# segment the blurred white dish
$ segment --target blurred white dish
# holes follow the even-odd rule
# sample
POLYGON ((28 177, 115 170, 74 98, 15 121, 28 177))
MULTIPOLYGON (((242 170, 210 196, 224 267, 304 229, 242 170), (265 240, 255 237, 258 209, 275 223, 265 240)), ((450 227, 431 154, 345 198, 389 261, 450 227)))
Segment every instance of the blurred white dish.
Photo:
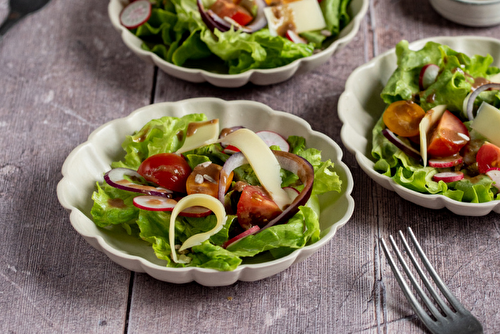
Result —
POLYGON ((251 82, 257 85, 268 85, 286 81, 294 75, 309 71, 319 66, 327 61, 332 55, 340 50, 353 39, 359 29, 360 24, 366 13, 368 6, 368 0, 352 0, 349 6, 349 13, 352 17, 351 21, 341 32, 338 38, 324 50, 308 57, 299 59, 285 66, 272 69, 262 69, 250 70, 240 74, 218 74, 199 69, 181 67, 168 62, 151 52, 146 51, 141 48, 142 41, 128 30, 120 24, 119 15, 129 0, 111 0, 108 6, 108 12, 111 22, 115 28, 120 34, 124 43, 138 56, 143 60, 158 66, 161 70, 170 75, 191 82, 203 82, 207 81, 215 86, 224 87, 239 87, 251 82))
MULTIPOLYGON (((465 203, 456 201, 442 195, 422 194, 399 185, 392 179, 375 171, 373 167, 375 162, 371 155, 372 143, 372 131, 375 124, 380 118, 386 106, 379 95, 393 72, 397 68, 395 49, 392 49, 356 69, 347 80, 345 91, 339 99, 338 110, 339 117, 344 124, 341 131, 341 139, 348 150, 354 154, 359 165, 372 179, 385 188, 392 190, 405 199, 427 208, 440 209, 445 207, 456 214, 467 216, 481 216, 493 211, 500 213, 500 201, 493 201, 485 203, 465 203)), ((409 44, 412 50, 421 49, 428 41, 432 41, 448 45, 453 49, 471 55, 478 54, 482 55, 491 54, 495 59, 493 65, 500 66, 500 41, 496 39, 473 36, 465 37, 436 37, 420 40, 409 44)))
POLYGON ((440 14, 444 17, 454 22, 468 26, 479 27, 485 27, 500 24, 500 0, 430 0, 432 7, 440 14))
POLYGON ((351 193, 353 186, 352 176, 346 165, 341 161, 342 152, 339 146, 327 136, 312 130, 308 123, 296 116, 283 112, 274 111, 264 104, 248 101, 238 101, 228 102, 213 98, 198 98, 182 101, 150 105, 136 111, 127 117, 112 121, 100 127, 89 136, 88 141, 75 148, 67 158, 62 168, 63 179, 58 183, 57 194, 63 207, 70 211, 70 220, 73 226, 92 246, 106 254, 111 260, 132 271, 145 272, 159 280, 175 283, 186 283, 192 281, 208 286, 222 286, 232 284, 238 280, 253 281, 269 277, 310 256, 332 239, 338 229, 350 219, 354 209, 354 203, 351 193), (286 137, 293 134, 305 137, 307 146, 321 150, 324 159, 331 159, 335 164, 335 170, 343 182, 341 193, 329 193, 320 197, 321 213, 320 221, 321 231, 321 238, 318 242, 297 250, 285 257, 260 263, 240 265, 235 271, 226 272, 201 268, 167 268, 164 261, 157 259, 150 245, 144 241, 127 235, 120 227, 112 230, 98 228, 91 219, 90 212, 93 203, 91 196, 97 182, 102 182, 104 173, 110 169, 110 163, 121 159, 124 154, 121 145, 126 136, 139 129, 150 120, 166 116, 180 117, 187 114, 200 112, 202 110, 209 119, 219 118, 222 127, 243 125, 255 131, 264 129, 278 132, 286 137))

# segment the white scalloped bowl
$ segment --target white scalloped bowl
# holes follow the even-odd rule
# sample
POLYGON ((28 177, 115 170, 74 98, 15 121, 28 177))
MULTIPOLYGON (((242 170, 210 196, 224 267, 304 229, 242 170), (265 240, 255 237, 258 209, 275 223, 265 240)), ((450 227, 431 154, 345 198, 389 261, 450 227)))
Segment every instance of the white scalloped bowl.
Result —
MULTIPOLYGON (((390 178, 375 171, 373 167, 375 162, 371 155, 372 143, 372 129, 381 116, 385 108, 385 104, 379 96, 389 78, 397 66, 396 61, 395 49, 392 49, 356 69, 347 80, 345 91, 339 99, 338 110, 339 117, 343 123, 341 131, 341 140, 349 151, 354 154, 359 165, 372 179, 385 188, 394 191, 403 198, 416 204, 427 208, 436 209, 446 208, 456 214, 466 216, 482 216, 494 211, 500 214, 500 201, 493 201, 485 203, 465 203, 453 200, 443 195, 434 195, 418 193, 400 185, 390 178)), ((482 55, 491 54, 496 59, 493 65, 500 66, 500 41, 491 38, 472 36, 465 37, 436 37, 420 40, 409 44, 412 50, 419 50, 429 41, 433 41, 447 45, 456 50, 471 55, 478 54, 482 55)))
POLYGON ((139 109, 126 117, 112 121, 100 127, 89 136, 88 141, 75 148, 67 158, 62 168, 63 177, 57 188, 58 198, 63 207, 70 211, 70 221, 73 226, 92 246, 106 254, 111 260, 132 271, 145 272, 159 280, 175 283, 185 283, 194 281, 207 286, 222 286, 232 284, 238 280, 253 281, 265 278, 280 272, 312 255, 333 238, 338 228, 347 223, 354 211, 354 201, 351 195, 353 184, 352 176, 347 166, 341 161, 342 151, 334 141, 325 135, 312 130, 308 123, 296 116, 283 112, 274 111, 264 104, 248 101, 238 101, 228 102, 213 98, 198 98, 181 101, 156 104, 139 109), (144 241, 127 235, 121 228, 108 229, 98 228, 91 219, 90 212, 93 203, 91 198, 96 182, 102 182, 104 173, 110 169, 110 162, 122 159, 124 154, 121 144, 126 136, 139 129, 150 120, 166 116, 180 116, 201 111, 210 119, 219 118, 222 127, 244 125, 253 130, 272 130, 285 136, 298 135, 305 137, 307 146, 321 149, 324 159, 331 159, 335 165, 335 170, 342 180, 342 191, 325 194, 320 197, 321 213, 320 219, 321 239, 317 242, 297 250, 285 257, 276 260, 260 259, 260 263, 244 264, 229 272, 200 268, 165 268, 165 261, 157 259, 150 245, 144 241))
POLYGON ((286 81, 294 75, 310 71, 326 62, 332 55, 340 50, 351 41, 358 32, 360 24, 366 13, 369 1, 367 0, 352 0, 349 6, 349 12, 352 16, 352 20, 341 32, 338 38, 330 45, 325 49, 308 57, 299 59, 285 66, 272 69, 260 69, 250 70, 240 74, 218 74, 199 69, 194 69, 177 66, 164 60, 155 54, 151 52, 146 51, 141 48, 142 41, 120 24, 119 15, 129 0, 111 0, 108 6, 108 14, 112 24, 119 33, 127 47, 143 60, 154 65, 158 66, 161 70, 170 75, 188 81, 198 83, 207 81, 212 84, 219 87, 240 87, 250 82, 257 85, 268 85, 286 81))

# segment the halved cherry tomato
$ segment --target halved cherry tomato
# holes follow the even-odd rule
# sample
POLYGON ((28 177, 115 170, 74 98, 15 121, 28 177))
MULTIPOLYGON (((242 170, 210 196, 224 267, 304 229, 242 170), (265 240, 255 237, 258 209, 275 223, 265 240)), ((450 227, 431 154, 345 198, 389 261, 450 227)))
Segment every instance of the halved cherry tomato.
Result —
MULTIPOLYGON (((189 176, 186 183, 186 190, 188 195, 191 194, 201 193, 210 195, 217 198, 218 196, 219 178, 222 167, 219 165, 212 163, 207 165, 201 164, 195 167, 189 176)), ((226 185, 226 191, 228 190, 232 180, 234 174, 232 171, 227 180, 226 185)))
POLYGON ((383 120, 387 128, 398 135, 404 137, 411 137, 419 135, 419 126, 420 122, 425 115, 425 111, 417 104, 411 101, 396 101, 388 106, 383 115, 383 120))
POLYGON ((431 130, 429 143, 427 151, 430 156, 435 157, 447 157, 458 153, 463 146, 465 146, 470 139, 469 133, 465 125, 457 117, 447 110, 443 114, 435 128, 431 130))
POLYGON ((230 0, 218 0, 209 8, 221 18, 228 17, 236 22, 241 25, 244 26, 251 22, 253 18, 249 11, 240 5, 235 4, 230 0))
POLYGON ((500 168, 500 148, 497 146, 486 141, 481 147, 478 152, 476 156, 476 160, 478 164, 479 173, 484 174, 491 168, 500 168))
POLYGON ((276 204, 262 187, 247 185, 243 190, 237 205, 237 215, 239 224, 245 229, 248 229, 255 225, 262 227, 268 223, 271 220, 279 215, 281 211, 277 204, 276 204))
POLYGON ((186 181, 191 172, 191 168, 182 156, 172 153, 161 153, 151 156, 142 162, 137 172, 147 180, 155 183, 162 187, 169 189, 176 192, 185 193, 186 191, 186 181))

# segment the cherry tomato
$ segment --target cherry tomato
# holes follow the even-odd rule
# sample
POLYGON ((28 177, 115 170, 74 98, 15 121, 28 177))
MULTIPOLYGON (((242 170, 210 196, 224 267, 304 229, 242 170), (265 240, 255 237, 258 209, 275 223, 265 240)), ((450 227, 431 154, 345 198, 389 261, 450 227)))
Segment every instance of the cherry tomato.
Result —
MULTIPOLYGON (((218 198, 218 192, 220 171, 222 170, 222 166, 212 163, 207 165, 201 164, 195 167, 189 176, 186 183, 186 190, 188 195, 193 194, 200 193, 207 194, 214 197, 218 198)), ((232 171, 226 181, 226 191, 228 190, 232 180, 234 174, 232 171)))
POLYGON ((462 147, 466 145, 470 138, 466 126, 457 117, 447 110, 443 114, 436 127, 431 131, 429 143, 427 151, 430 156, 435 157, 447 157, 458 153, 462 147))
POLYGON ((404 137, 411 137, 419 135, 419 125, 421 120, 425 115, 425 111, 417 104, 411 101, 397 101, 388 106, 383 115, 383 120, 387 128, 398 135, 404 137))
POLYGON ((243 190, 237 206, 237 215, 239 224, 245 229, 248 229, 255 225, 262 227, 274 218, 278 216, 281 212, 280 208, 278 206, 262 187, 247 185, 243 190))
POLYGON ((143 161, 137 172, 149 181, 157 184, 162 187, 169 189, 176 192, 186 193, 186 181, 191 172, 191 168, 182 156, 172 153, 161 153, 152 156, 143 161))
POLYGON ((479 173, 484 174, 491 168, 500 168, 500 148, 493 144, 486 142, 481 147, 478 152, 476 156, 476 160, 478 164, 479 173))
POLYGON ((241 25, 244 26, 251 22, 253 18, 249 11, 240 5, 235 4, 230 0, 218 0, 209 8, 221 18, 228 17, 236 22, 241 25))

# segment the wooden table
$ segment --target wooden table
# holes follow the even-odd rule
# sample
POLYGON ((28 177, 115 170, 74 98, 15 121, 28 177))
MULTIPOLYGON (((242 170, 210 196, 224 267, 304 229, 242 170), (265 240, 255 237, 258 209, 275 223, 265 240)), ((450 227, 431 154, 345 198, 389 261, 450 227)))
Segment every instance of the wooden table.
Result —
MULTIPOLYGON (((486 333, 500 333, 500 219, 496 212, 483 217, 460 217, 446 210, 429 210, 408 202, 375 184, 358 166, 353 156, 346 151, 344 159, 353 174, 356 209, 352 218, 323 249, 307 260, 275 276, 256 282, 239 282, 227 287, 209 288, 194 283, 179 285, 160 282, 145 274, 131 272, 117 265, 89 245, 71 228, 68 215, 56 199, 56 185, 61 178, 60 169, 67 155, 101 124, 126 115, 140 107, 154 102, 175 101, 193 97, 216 96, 227 100, 244 99, 262 102, 274 109, 298 115, 340 144, 341 123, 337 115, 337 102, 349 74, 357 67, 395 45, 401 39, 413 40, 440 35, 475 35, 500 37, 500 27, 474 29, 451 23, 437 14, 426 1, 373 1, 356 37, 347 47, 315 71, 269 87, 248 85, 237 89, 222 89, 206 84, 193 84, 169 76, 142 62, 126 48, 108 20, 106 0, 69 1, 53 0, 46 7, 22 21, 5 35, 0 48, 0 194, 0 333, 98 332, 104 333, 424 333, 425 329, 404 298, 379 247, 378 239, 411 225, 431 261, 454 293, 481 320, 486 333)), ((0 0, 0 17, 6 17, 8 0, 0 0)))

